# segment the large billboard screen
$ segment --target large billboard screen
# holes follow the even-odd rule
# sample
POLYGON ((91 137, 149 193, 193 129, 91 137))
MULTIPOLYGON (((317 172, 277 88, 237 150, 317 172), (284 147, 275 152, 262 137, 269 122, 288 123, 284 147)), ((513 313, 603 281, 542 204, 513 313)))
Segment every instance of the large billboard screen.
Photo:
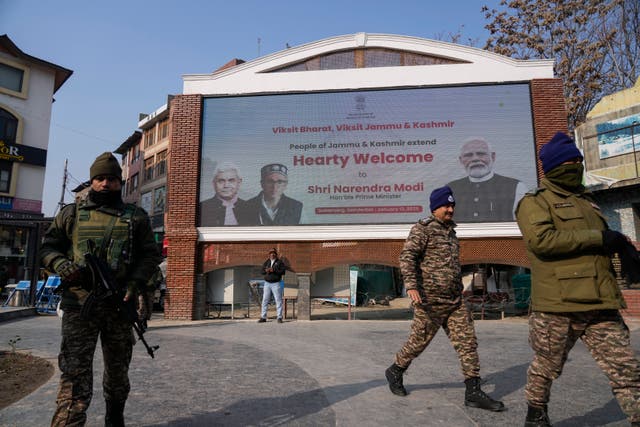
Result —
POLYGON ((274 225, 380 224, 411 223, 429 215, 429 195, 433 189, 448 184, 454 191, 457 222, 490 222, 513 221, 513 210, 519 196, 537 184, 529 84, 505 84, 499 85, 308 93, 205 98, 203 104, 200 197, 200 227, 274 225))

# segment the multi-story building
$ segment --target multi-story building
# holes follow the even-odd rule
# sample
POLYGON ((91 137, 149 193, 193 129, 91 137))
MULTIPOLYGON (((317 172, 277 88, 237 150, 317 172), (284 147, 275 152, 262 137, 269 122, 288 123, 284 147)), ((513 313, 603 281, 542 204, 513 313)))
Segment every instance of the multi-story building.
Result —
POLYGON ((169 119, 169 103, 172 97, 169 97, 168 102, 149 115, 141 114, 137 130, 114 151, 122 155, 123 175, 126 181, 123 190, 123 199, 127 202, 136 204, 146 210, 150 217, 156 240, 160 245, 163 240, 166 205, 168 158, 170 150, 169 141, 170 124, 169 119))
POLYGON ((609 95, 600 100, 588 114, 586 122, 576 129, 576 139, 584 152, 587 184, 609 221, 611 226, 629 236, 636 241, 640 241, 640 166, 640 160, 637 155, 640 150, 640 78, 634 87, 609 95))
POLYGON ((72 74, 71 70, 29 55, 19 49, 7 35, 1 35, 0 40, 0 273, 3 281, 14 282, 25 279, 34 279, 37 275, 31 272, 36 263, 36 253, 43 221, 42 203, 53 96, 72 74))
MULTIPOLYGON (((603 213, 607 218, 611 227, 622 232, 636 242, 640 240, 640 161, 637 154, 640 149, 640 78, 633 87, 615 93, 602 98, 587 115, 587 120, 575 130, 576 140, 584 153, 586 185, 603 213)), ((628 288, 639 288, 640 284, 626 281, 619 277, 622 286, 628 288)), ((634 297, 635 304, 640 300, 640 295, 631 297, 631 291, 627 291, 629 300, 634 297)))

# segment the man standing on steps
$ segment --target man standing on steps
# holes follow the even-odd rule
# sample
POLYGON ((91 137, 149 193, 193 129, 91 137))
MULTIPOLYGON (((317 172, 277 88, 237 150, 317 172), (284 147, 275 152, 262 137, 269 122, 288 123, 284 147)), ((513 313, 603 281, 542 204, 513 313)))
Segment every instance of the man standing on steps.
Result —
POLYGON ((283 323, 282 312, 282 304, 283 296, 281 292, 280 284, 282 277, 285 273, 286 267, 283 261, 279 259, 276 249, 272 248, 269 252, 269 257, 263 264, 262 271, 265 281, 264 281, 262 305, 261 310, 261 317, 258 322, 263 323, 267 321, 267 311, 269 302, 271 298, 272 293, 276 302, 277 320, 278 323, 283 323))
POLYGON ((454 228, 453 218, 455 203, 452 191, 447 185, 433 191, 430 196, 430 207, 432 214, 429 218, 421 219, 411 230, 400 255, 400 267, 405 287, 413 305, 414 313, 409 339, 395 356, 395 361, 385 372, 391 392, 399 396, 404 396, 408 393, 403 385, 403 375, 413 360, 423 352, 440 328, 444 329, 459 357, 466 386, 465 405, 497 412, 506 409, 502 402, 494 400, 480 389, 479 362, 473 319, 462 298, 461 269, 459 259, 459 243, 454 228))

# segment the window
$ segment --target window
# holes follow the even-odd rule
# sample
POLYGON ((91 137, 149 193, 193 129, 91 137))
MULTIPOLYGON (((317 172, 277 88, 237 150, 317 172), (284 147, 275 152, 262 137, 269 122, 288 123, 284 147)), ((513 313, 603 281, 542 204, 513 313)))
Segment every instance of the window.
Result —
POLYGON ((0 193, 8 193, 10 188, 10 181, 11 177, 12 163, 5 160, 0 160, 0 193))
POLYGON ((158 177, 164 176, 166 173, 166 166, 167 150, 165 150, 158 153, 157 152, 156 159, 156 164, 155 168, 156 168, 155 176, 158 177))
POLYGON ((339 69, 380 67, 403 66, 435 65, 440 64, 463 63, 464 61, 455 60, 447 58, 405 51, 381 48, 361 48, 336 52, 332 52, 307 59, 302 62, 288 65, 270 72, 292 72, 318 70, 330 70, 339 69))
POLYGON ((154 192, 154 209, 153 209, 156 214, 164 212, 165 208, 166 194, 166 189, 163 185, 163 187, 156 188, 154 192))
POLYGON ((160 140, 167 138, 168 134, 169 121, 164 121, 164 122, 160 124, 159 139, 160 140))
POLYGON ((140 207, 150 214, 152 213, 152 196, 153 196, 151 191, 148 192, 141 194, 141 198, 140 207))
POLYGON ((0 141, 10 144, 15 144, 16 140, 17 131, 18 123, 18 119, 10 113, 4 109, 0 108, 0 141))
MULTIPOLYGON (((16 139, 18 124, 18 119, 6 110, 0 108, 0 145, 9 144, 16 144, 16 139)), ((9 193, 13 166, 13 163, 6 160, 0 160, 0 193, 9 193)))
POLYGON ((141 145, 137 144, 133 147, 132 146, 131 164, 134 164, 139 159, 140 155, 140 146, 141 145))
POLYGON ((134 174, 131 178, 130 180, 129 193, 130 194, 138 190, 138 179, 139 178, 138 174, 134 174))
POLYGON ((144 148, 147 148, 155 143, 155 127, 152 127, 146 132, 145 137, 144 148))
POLYGON ((0 91, 25 98, 26 97, 25 82, 26 73, 28 69, 20 66, 17 64, 9 65, 8 63, 0 62, 0 91))
POLYGON ((153 172, 154 160, 153 156, 144 160, 144 181, 149 181, 153 179, 153 172))

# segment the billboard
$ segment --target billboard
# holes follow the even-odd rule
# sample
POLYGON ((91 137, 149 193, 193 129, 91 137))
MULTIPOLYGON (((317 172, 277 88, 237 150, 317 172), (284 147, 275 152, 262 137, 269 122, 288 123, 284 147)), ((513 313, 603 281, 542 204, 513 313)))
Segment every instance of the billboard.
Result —
POLYGON ((448 184, 454 189, 457 222, 490 222, 513 221, 513 209, 518 198, 528 189, 537 186, 529 84, 523 84, 278 94, 205 98, 203 107, 200 188, 200 226, 311 225, 350 224, 405 224, 429 215, 429 194, 435 188, 448 184))
POLYGON ((599 158, 602 159, 632 153, 636 150, 635 146, 638 132, 640 134, 640 114, 636 114, 598 124, 596 124, 596 128, 599 154, 599 158))

